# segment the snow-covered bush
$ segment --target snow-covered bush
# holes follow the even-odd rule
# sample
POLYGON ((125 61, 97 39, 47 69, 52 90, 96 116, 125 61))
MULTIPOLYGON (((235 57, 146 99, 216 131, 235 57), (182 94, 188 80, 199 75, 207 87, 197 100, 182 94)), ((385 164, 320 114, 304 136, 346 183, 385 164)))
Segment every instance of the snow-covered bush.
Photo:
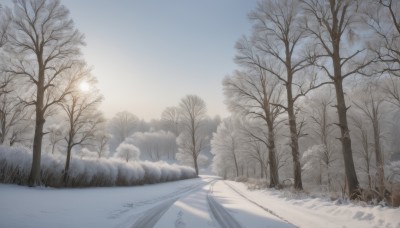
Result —
POLYGON ((150 183, 155 183, 160 182, 161 176, 161 171, 157 164, 159 164, 160 163, 155 163, 144 161, 146 162, 142 162, 142 166, 145 172, 144 180, 145 180, 150 183))
MULTIPOLYGON (((143 184, 147 184, 193 178, 197 176, 194 169, 185 166, 171 165, 164 162, 156 162, 158 163, 147 162, 131 161, 127 162, 117 158, 99 158, 72 156, 68 177, 67 187, 115 186, 127 186, 143 184)), ((0 146, 0 183, 9 183, 26 184, 29 175, 32 159, 32 151, 23 147, 17 148, 0 146)), ((41 180, 44 186, 61 187, 65 186, 63 182, 63 170, 66 158, 62 155, 54 155, 43 152, 41 160, 41 180)))
POLYGON ((122 159, 126 161, 127 162, 131 160, 138 160, 140 155, 140 149, 135 146, 131 144, 126 143, 122 143, 117 147, 115 155, 114 156, 122 159))
POLYGON ((1 182, 6 183, 13 183, 22 184, 28 177, 30 170, 32 160, 32 156, 27 156, 32 154, 25 148, 9 148, 0 146, 0 178, 1 182))
POLYGON ((140 163, 136 162, 123 162, 120 160, 114 159, 110 159, 117 168, 118 169, 118 173, 116 183, 116 185, 124 186, 135 185, 140 184, 144 182, 144 179, 145 171, 140 163))
POLYGON ((97 152, 89 150, 88 148, 82 148, 79 153, 80 157, 83 158, 83 157, 88 158, 97 158, 99 157, 97 152))

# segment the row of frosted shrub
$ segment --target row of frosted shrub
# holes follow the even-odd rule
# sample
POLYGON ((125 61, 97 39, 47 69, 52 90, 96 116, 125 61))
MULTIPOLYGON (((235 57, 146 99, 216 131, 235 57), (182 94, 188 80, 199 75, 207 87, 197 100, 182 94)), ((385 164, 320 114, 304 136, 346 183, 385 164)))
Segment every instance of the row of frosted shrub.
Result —
MULTIPOLYGON (((193 178, 197 176, 194 169, 189 167, 172 164, 168 164, 164 162, 151 162, 143 161, 127 162, 114 158, 102 158, 98 159, 88 158, 79 158, 73 157, 70 162, 69 175, 66 187, 80 187, 103 186, 128 186, 145 184, 149 184, 193 178)), ((25 148, 16 148, 0 146, 0 182, 5 183, 13 183, 25 185, 27 181, 30 171, 32 159, 32 152, 25 148)), ((62 180, 65 161, 65 156, 60 155, 42 154, 41 161, 41 180, 43 185, 54 187, 64 187, 62 180)))

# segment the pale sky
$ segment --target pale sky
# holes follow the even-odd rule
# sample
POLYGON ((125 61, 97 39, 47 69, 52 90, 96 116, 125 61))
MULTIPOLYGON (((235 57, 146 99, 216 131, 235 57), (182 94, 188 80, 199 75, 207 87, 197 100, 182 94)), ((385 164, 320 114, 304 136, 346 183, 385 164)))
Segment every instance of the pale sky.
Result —
POLYGON ((145 120, 158 119, 165 107, 178 105, 181 98, 188 94, 196 94, 206 101, 209 116, 219 115, 223 118, 229 114, 223 102, 222 79, 236 68, 233 59, 235 53, 234 44, 242 36, 249 33, 251 26, 247 16, 250 10, 255 9, 257 0, 127 0, 123 1, 99 0, 93 1, 71 0, 63 0, 62 3, 68 7, 77 28, 85 35, 87 44, 82 51, 89 66, 93 67, 93 74, 99 79, 99 87, 105 99, 101 107, 107 117, 111 118, 115 113, 126 110, 145 120))

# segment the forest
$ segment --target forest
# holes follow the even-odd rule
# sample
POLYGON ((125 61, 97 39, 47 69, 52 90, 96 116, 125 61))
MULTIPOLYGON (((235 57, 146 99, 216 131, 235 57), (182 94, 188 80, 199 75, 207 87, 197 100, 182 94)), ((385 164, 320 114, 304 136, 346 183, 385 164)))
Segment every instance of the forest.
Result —
POLYGON ((221 123, 211 143, 215 155, 213 167, 220 175, 227 177, 238 176, 248 173, 268 178, 269 188, 292 183, 296 190, 317 189, 323 192, 339 192, 353 199, 394 199, 388 196, 399 191, 399 148, 398 144, 399 86, 399 5, 397 1, 331 1, 304 0, 300 1, 263 1, 248 15, 253 25, 251 33, 240 38, 235 47, 237 70, 223 80, 223 90, 232 116, 221 123))
POLYGON ((108 120, 100 108, 104 98, 97 86, 98 82, 80 51, 85 44, 84 35, 75 26, 67 8, 59 0, 15 0, 11 6, 3 5, 0 10, 0 144, 0 182, 35 186, 72 187, 133 185, 191 178, 203 173, 214 173, 222 178, 239 180, 262 179, 266 187, 279 189, 289 187, 296 191, 314 191, 338 197, 378 202, 383 200, 392 205, 400 203, 400 120, 400 2, 393 0, 348 1, 344 0, 263 0, 247 15, 253 26, 250 32, 237 39, 234 59, 237 69, 223 79, 221 88, 230 117, 208 116, 206 102, 196 94, 183 95, 181 100, 176 102, 176 106, 166 107, 158 119, 146 121, 127 111, 121 111, 108 120))

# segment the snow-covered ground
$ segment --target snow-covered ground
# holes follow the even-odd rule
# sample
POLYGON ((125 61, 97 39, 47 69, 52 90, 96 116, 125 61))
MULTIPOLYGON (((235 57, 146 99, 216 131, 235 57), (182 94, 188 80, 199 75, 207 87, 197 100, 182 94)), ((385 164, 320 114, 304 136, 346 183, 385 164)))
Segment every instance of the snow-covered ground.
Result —
POLYGON ((385 227, 400 228, 400 209, 383 208, 379 206, 375 207, 364 207, 351 204, 340 204, 320 199, 289 199, 281 197, 281 192, 268 190, 258 191, 249 191, 244 184, 227 181, 223 181, 211 176, 205 176, 201 178, 151 185, 131 187, 115 187, 72 189, 31 188, 13 185, 0 185, 0 227, 128 227, 203 227, 252 227, 385 227))
POLYGON ((265 190, 249 191, 245 185, 241 183, 231 182, 226 182, 226 184, 234 188, 236 192, 244 196, 249 200, 254 203, 269 210, 271 213, 275 214, 298 227, 375 227, 400 228, 400 208, 393 208, 378 206, 360 206, 349 203, 343 203, 333 202, 327 199, 315 198, 305 198, 299 199, 283 197, 284 194, 280 191, 274 190, 265 190))

